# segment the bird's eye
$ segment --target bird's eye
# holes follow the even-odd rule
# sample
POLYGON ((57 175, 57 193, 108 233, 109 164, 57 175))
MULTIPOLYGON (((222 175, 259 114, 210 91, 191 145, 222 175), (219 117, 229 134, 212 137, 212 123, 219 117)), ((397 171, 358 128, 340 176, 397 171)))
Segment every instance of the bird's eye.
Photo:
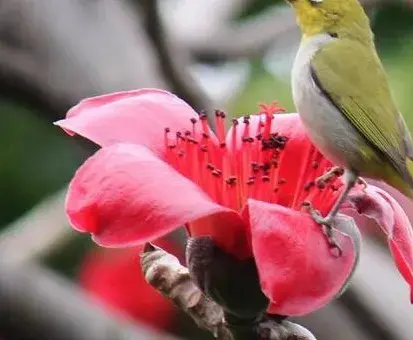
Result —
POLYGON ((311 5, 317 5, 321 4, 324 0, 307 0, 309 1, 311 5))

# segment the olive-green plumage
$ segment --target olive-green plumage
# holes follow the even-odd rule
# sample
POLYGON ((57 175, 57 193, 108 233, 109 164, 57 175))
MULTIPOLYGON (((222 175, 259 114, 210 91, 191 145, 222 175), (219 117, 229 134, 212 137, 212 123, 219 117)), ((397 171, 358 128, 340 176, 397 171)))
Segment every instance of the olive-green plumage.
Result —
POLYGON ((360 175, 383 180, 409 197, 413 197, 413 145, 405 123, 393 100, 384 70, 375 48, 368 18, 357 0, 287 0, 293 5, 303 37, 294 68, 292 77, 294 100, 311 137, 326 155, 356 177, 360 175))
MULTIPOLYGON (((361 43, 354 43, 350 40, 344 39, 330 44, 317 52, 311 62, 311 66, 315 73, 320 86, 326 93, 337 108, 371 145, 374 152, 382 154, 383 160, 389 167, 378 167, 375 163, 365 162, 372 167, 359 170, 373 177, 380 178, 399 188, 398 189, 409 195, 413 183, 409 168, 413 151, 409 133, 399 112, 394 104, 382 66, 376 54, 371 52, 371 48, 361 43), (399 179, 404 179, 405 183, 399 179)), ((365 149, 365 158, 375 158, 368 154, 369 149, 365 149)))

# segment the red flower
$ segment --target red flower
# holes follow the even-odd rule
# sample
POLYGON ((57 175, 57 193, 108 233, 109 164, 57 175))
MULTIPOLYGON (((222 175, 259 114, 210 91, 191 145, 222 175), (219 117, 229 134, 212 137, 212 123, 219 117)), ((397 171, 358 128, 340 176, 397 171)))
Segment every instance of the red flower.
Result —
MULTIPOLYGON (((142 272, 137 267, 137 254, 141 251, 141 247, 137 248, 119 249, 95 250, 91 251, 85 258, 81 265, 78 276, 80 285, 86 290, 94 295, 104 303, 121 311, 132 317, 136 320, 160 329, 167 330, 173 326, 176 313, 172 302, 164 297, 146 282, 142 272)), ((163 241, 162 246, 166 245, 168 250, 168 244, 163 241)))
MULTIPOLYGON (((262 106, 261 114, 248 116, 234 121, 225 137, 223 112, 216 111, 216 136, 209 128, 204 115, 198 116, 194 110, 177 97, 165 91, 147 89, 107 95, 84 100, 68 112, 67 119, 55 123, 71 134, 80 134, 103 147, 79 169, 69 187, 66 208, 72 226, 79 231, 91 233, 96 242, 105 246, 126 246, 150 241, 184 224, 192 236, 210 235, 222 249, 242 259, 254 256, 263 290, 272 302, 270 309, 272 313, 287 315, 305 314, 323 306, 335 296, 347 281, 355 265, 357 252, 351 237, 338 231, 334 234, 344 251, 341 257, 333 256, 319 227, 302 208, 303 202, 309 202, 324 214, 331 208, 343 188, 340 177, 335 177, 324 188, 314 184, 315 179, 324 173, 331 165, 309 141, 297 114, 274 114, 282 110, 275 106, 262 106)), ((367 199, 376 205, 368 213, 378 218, 388 233, 396 263, 408 282, 412 285, 413 252, 411 228, 403 213, 386 194, 370 186, 366 194, 358 187, 353 190, 353 202, 360 211, 367 199)))

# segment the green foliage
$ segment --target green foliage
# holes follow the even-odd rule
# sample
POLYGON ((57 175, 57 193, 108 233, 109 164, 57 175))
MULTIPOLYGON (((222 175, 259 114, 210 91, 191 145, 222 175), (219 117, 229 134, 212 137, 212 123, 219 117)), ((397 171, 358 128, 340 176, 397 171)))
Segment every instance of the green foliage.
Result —
POLYGON ((58 271, 66 277, 74 279, 76 276, 83 259, 93 246, 95 246, 93 242, 88 234, 82 234, 77 236, 69 242, 64 248, 59 251, 57 251, 53 254, 51 254, 46 258, 44 260, 45 265, 52 269, 58 271))
POLYGON ((269 103, 275 100, 277 100, 281 106, 285 108, 290 112, 294 111, 294 107, 291 95, 289 84, 283 80, 275 77, 264 69, 261 65, 255 65, 251 74, 251 76, 244 90, 230 106, 229 112, 235 116, 241 116, 241 115, 254 113, 258 111, 258 103, 269 103))
POLYGON ((282 0, 258 0, 248 3, 248 4, 243 10, 240 14, 238 20, 241 20, 258 14, 277 4, 284 4, 286 3, 282 0))

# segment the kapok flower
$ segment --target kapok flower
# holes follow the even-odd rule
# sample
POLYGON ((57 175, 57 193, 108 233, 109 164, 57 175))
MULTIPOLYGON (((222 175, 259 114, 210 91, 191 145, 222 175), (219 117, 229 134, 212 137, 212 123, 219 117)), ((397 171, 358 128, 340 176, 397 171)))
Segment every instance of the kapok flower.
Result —
MULTIPOLYGON (((260 114, 248 116, 232 121, 232 126, 225 135, 225 113, 215 111, 216 135, 211 131, 203 114, 199 115, 181 99, 163 90, 146 89, 112 94, 84 100, 68 112, 67 118, 56 123, 70 134, 79 134, 99 144, 102 148, 82 165, 71 182, 67 196, 66 209, 71 225, 79 231, 92 233, 94 241, 104 246, 129 246, 150 241, 184 224, 191 236, 209 235, 221 249, 242 259, 254 257, 260 278, 262 290, 271 301, 270 313, 285 315, 302 315, 322 307, 340 292, 354 269, 357 252, 352 238, 336 229, 335 236, 343 251, 342 256, 333 256, 326 240, 319 227, 301 206, 308 201, 323 214, 327 213, 344 188, 339 175, 324 186, 315 185, 315 180, 332 166, 310 142, 297 114, 282 114, 276 105, 262 106, 260 114)), ((397 265, 409 284, 413 286, 413 237, 410 225, 404 214, 386 193, 369 186, 365 194, 359 185, 352 192, 353 202, 360 211, 367 198, 377 206, 370 205, 388 234, 397 265)))

